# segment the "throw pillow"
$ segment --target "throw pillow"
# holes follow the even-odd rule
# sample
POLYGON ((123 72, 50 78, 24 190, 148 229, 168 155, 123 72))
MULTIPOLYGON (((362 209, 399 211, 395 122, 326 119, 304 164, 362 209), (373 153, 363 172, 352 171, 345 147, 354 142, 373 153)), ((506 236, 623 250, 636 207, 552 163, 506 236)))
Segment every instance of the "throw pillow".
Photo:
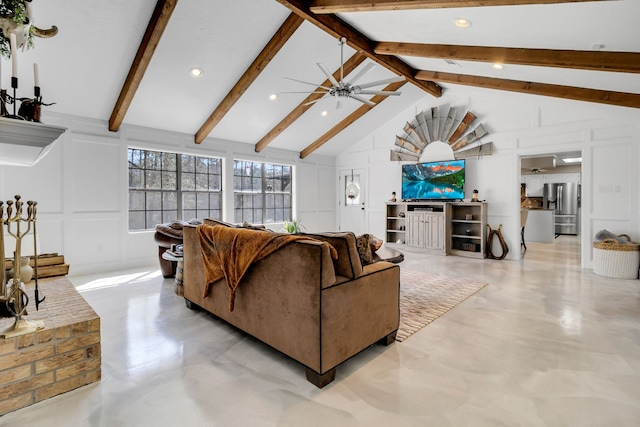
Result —
POLYGON ((299 233, 302 235, 326 242, 332 245, 338 253, 338 259, 333 261, 335 272, 338 275, 351 279, 358 277, 362 274, 362 263, 357 252, 356 237, 353 232, 324 232, 315 234, 305 233, 299 233))
POLYGON ((382 246, 383 242, 383 240, 378 238, 370 233, 369 238, 369 242, 371 249, 372 253, 375 253, 382 246))
POLYGON ((362 265, 367 265, 373 263, 372 253, 370 243, 370 234, 364 234, 356 237, 356 245, 357 249, 362 265))

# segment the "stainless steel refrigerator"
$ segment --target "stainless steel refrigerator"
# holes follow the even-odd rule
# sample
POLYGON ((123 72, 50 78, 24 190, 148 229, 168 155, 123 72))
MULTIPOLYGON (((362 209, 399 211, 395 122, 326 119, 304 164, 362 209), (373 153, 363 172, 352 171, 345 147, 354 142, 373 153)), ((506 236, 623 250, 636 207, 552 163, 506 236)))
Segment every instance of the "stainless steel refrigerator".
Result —
POLYGON ((550 184, 544 184, 543 189, 543 208, 555 210, 555 232, 556 236, 561 234, 576 235, 579 233, 580 225, 580 185, 576 183, 554 183, 550 184))

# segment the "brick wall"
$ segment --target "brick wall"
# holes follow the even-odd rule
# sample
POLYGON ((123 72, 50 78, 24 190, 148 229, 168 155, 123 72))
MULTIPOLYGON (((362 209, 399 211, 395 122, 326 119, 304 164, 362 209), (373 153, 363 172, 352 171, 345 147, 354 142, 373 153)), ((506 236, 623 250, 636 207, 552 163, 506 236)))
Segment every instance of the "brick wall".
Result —
MULTIPOLYGON (((47 297, 37 312, 31 303, 27 308, 29 314, 23 317, 28 321, 41 320, 45 321, 45 328, 35 332, 6 339, 0 338, 0 416, 7 413, 91 383, 101 379, 101 357, 100 318, 65 277, 39 281, 40 292, 47 297)), ((0 319, 0 332, 15 323, 13 318, 0 319)), ((27 290, 31 301, 33 301, 33 284, 29 284, 27 290)))

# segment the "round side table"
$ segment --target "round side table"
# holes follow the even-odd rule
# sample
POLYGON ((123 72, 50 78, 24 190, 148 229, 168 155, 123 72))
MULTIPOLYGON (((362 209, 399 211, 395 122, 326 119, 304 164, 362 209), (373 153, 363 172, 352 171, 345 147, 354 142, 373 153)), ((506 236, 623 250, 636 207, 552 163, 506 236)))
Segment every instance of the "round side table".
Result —
POLYGON ((386 261, 397 264, 404 260, 404 254, 398 250, 384 246, 383 246, 373 254, 373 258, 374 262, 381 261, 386 261))

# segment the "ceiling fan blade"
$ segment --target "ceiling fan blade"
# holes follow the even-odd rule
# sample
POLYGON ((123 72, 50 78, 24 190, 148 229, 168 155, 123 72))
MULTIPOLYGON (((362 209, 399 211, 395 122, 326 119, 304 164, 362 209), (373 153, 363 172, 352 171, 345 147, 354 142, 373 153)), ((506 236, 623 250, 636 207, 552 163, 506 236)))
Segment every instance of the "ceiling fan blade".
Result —
POLYGON ((329 71, 323 64, 319 63, 317 63, 318 66, 329 80, 334 86, 340 86, 340 84, 333 76, 329 71))
POLYGON ((326 96, 323 96, 323 97, 316 99, 312 101, 308 102, 302 105, 305 105, 303 106, 311 105, 326 98, 326 96))
POLYGON ((398 96, 403 92, 385 91, 366 90, 356 91, 357 94, 374 95, 397 96, 398 96))
POLYGON ((322 91, 289 91, 285 92, 279 92, 282 94, 325 94, 328 92, 322 91))
POLYGON ((357 86, 361 89, 363 89, 371 87, 384 85, 392 83, 404 81, 406 77, 402 76, 398 76, 392 78, 380 80, 372 82, 359 85, 357 86))
POLYGON ((329 87, 321 86, 315 83, 308 82, 291 78, 285 77, 284 77, 285 79, 301 83, 309 85, 316 87, 318 87, 328 90, 332 89, 329 87))
POLYGON ((360 97, 356 95, 350 95, 349 97, 359 101, 370 106, 374 106, 377 105, 373 102, 364 98, 360 97))
POLYGON ((370 63, 369 63, 359 71, 349 82, 351 84, 355 84, 359 79, 370 71, 375 65, 376 64, 370 63))

